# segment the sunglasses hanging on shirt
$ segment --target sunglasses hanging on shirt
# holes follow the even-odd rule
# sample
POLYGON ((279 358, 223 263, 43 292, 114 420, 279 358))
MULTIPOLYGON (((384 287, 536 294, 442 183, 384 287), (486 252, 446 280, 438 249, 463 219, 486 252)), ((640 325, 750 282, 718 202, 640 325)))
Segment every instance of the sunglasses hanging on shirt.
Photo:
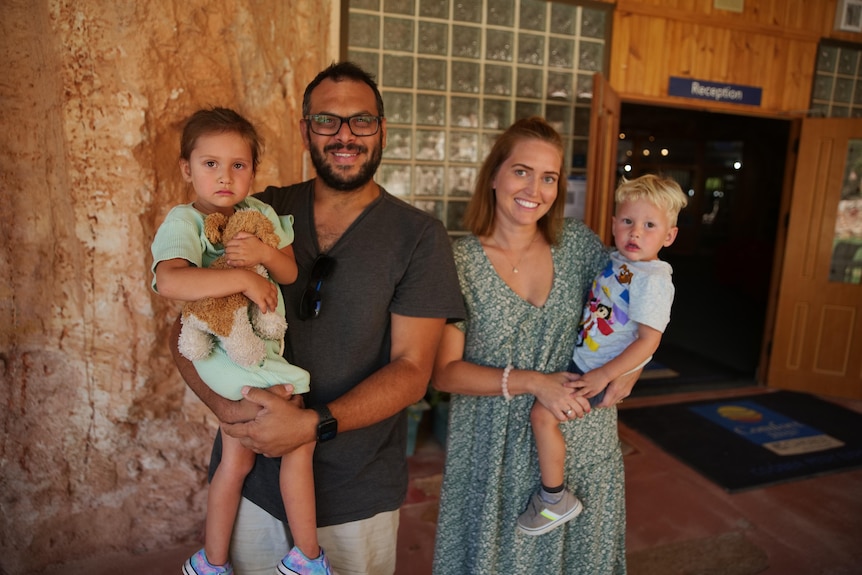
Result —
POLYGON ((320 254, 314 261, 306 286, 301 298, 298 317, 302 320, 314 319, 318 317, 320 313, 322 304, 321 292, 324 280, 328 279, 331 275, 335 266, 336 260, 333 258, 324 254, 320 254))

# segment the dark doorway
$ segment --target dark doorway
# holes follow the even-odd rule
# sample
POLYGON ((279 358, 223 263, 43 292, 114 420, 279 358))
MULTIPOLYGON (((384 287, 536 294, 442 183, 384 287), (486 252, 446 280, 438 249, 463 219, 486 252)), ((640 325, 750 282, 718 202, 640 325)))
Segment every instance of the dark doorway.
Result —
POLYGON ((706 389, 755 383, 764 329, 790 126, 790 121, 623 103, 621 111, 621 136, 619 148, 619 176, 635 177, 647 173, 661 173, 675 178, 689 195, 689 204, 679 216, 679 234, 674 244, 662 250, 660 257, 673 266, 676 292, 670 323, 654 359, 666 370, 656 370, 657 374, 677 373, 670 377, 645 378, 634 388, 637 395, 706 389))

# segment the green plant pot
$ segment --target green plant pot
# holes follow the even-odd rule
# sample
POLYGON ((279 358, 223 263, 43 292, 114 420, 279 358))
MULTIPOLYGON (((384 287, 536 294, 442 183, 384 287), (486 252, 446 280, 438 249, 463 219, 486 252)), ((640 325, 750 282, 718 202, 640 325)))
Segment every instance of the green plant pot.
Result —
POLYGON ((415 452, 419 426, 426 411, 430 410, 430 405, 423 399, 407 408, 407 447, 406 452, 408 456, 412 456, 415 452))
POLYGON ((448 430, 449 410, 450 405, 449 401, 440 401, 433 407, 433 433, 441 445, 445 447, 446 443, 448 430))

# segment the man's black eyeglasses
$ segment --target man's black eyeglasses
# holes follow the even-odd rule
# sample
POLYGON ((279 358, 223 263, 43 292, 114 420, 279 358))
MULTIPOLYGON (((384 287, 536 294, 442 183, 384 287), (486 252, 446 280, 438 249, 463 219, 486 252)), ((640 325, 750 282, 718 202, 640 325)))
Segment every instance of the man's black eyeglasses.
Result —
POLYGON ((340 117, 335 115, 325 114, 314 114, 304 116, 312 132, 319 135, 332 136, 338 133, 343 123, 347 123, 352 134, 359 137, 375 135, 379 131, 381 116, 375 116, 367 114, 360 114, 349 117, 340 117))
POLYGON ((298 317, 302 320, 313 319, 318 317, 320 313, 322 303, 321 296, 321 290, 323 285, 323 281, 331 275, 335 266, 336 260, 329 256, 322 254, 315 259, 304 291, 301 298, 298 317))

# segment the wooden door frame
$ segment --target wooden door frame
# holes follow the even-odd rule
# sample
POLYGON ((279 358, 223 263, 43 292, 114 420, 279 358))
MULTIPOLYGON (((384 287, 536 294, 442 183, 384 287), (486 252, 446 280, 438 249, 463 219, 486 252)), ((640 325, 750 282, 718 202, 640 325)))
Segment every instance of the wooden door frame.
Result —
POLYGON ((614 213, 614 193, 616 186, 617 156, 621 100, 600 72, 593 75, 593 97, 591 105, 590 136, 587 171, 587 190, 585 202, 584 221, 599 237, 605 245, 611 245, 612 241, 611 218, 614 213))
POLYGON ((769 286, 766 315, 761 343, 761 349, 755 381, 766 386, 768 379, 769 365, 776 319, 778 302, 778 296, 785 254, 792 196, 798 155, 799 140, 802 123, 802 118, 794 118, 791 123, 788 138, 788 143, 779 212, 779 224, 776 231, 775 246, 769 286))

